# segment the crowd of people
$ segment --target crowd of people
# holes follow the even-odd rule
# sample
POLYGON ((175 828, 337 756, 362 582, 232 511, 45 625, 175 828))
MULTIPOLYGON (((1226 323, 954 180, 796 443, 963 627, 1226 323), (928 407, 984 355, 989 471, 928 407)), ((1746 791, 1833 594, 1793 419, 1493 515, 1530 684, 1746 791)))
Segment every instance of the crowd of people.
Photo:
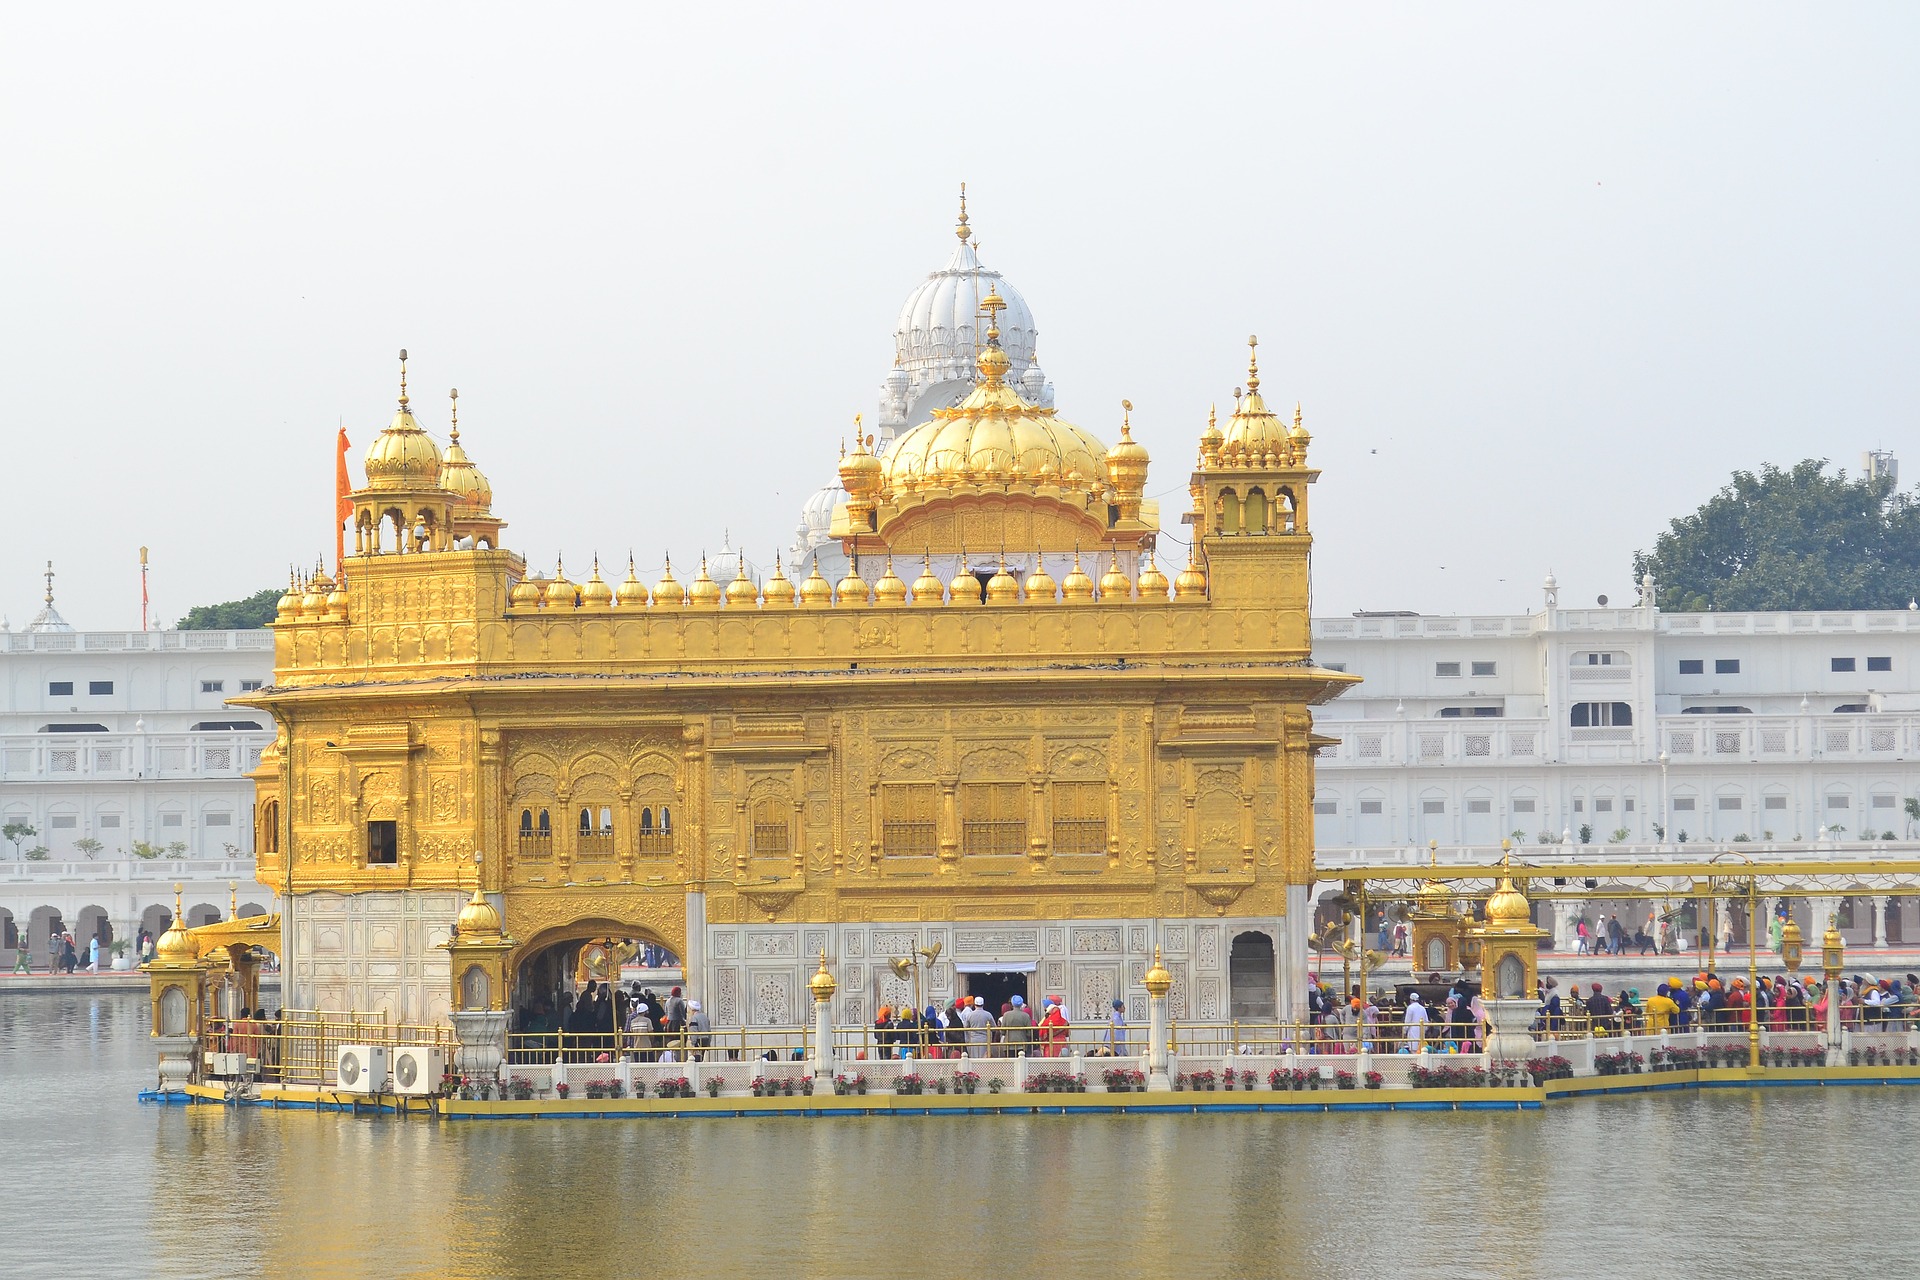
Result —
MULTIPOLYGON (((929 1003, 923 1011, 910 1006, 881 1006, 872 1025, 872 1046, 878 1057, 954 1058, 1013 1057, 1059 1057, 1067 1054, 1072 1028, 1062 996, 1047 996, 1038 1019, 1022 995, 1015 994, 1002 1002, 997 1017, 989 1008, 985 996, 960 996, 947 1004, 929 1003)), ((1091 1051, 1094 1056, 1121 1056, 1127 1053, 1128 1029, 1123 1000, 1113 999, 1091 1051)))
POLYGON ((680 986, 673 986, 665 998, 636 981, 626 989, 607 982, 590 982, 578 996, 564 990, 555 997, 538 996, 515 1011, 511 1028, 510 1061, 525 1063, 613 1061, 617 1058, 639 1062, 703 1061, 712 1049, 712 1026, 699 1000, 687 998, 680 986))

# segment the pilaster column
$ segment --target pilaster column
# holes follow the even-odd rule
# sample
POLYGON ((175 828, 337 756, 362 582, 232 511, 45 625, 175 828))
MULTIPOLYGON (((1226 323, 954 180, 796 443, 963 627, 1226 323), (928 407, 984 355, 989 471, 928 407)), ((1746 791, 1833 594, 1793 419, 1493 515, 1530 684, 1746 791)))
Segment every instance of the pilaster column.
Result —
POLYGON ((833 1076, 835 1070, 831 1002, 838 985, 827 970, 824 951, 821 955, 819 969, 810 981, 810 990, 814 999, 814 1038, 812 1058, 813 1072, 816 1078, 833 1076))
POLYGON ((1885 895, 1877 894, 1872 898, 1873 947, 1884 948, 1888 945, 1885 914, 1886 900, 1885 895))

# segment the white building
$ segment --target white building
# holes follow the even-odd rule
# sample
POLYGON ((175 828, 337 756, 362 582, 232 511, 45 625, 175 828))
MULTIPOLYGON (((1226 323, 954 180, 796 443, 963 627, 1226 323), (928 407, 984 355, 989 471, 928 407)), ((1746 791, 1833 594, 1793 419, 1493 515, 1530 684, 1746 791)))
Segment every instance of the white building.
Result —
MULTIPOLYGON (((1564 609, 1549 577, 1542 611, 1518 616, 1360 615, 1314 622, 1315 654, 1321 664, 1364 676, 1364 683, 1317 712, 1317 727, 1340 742, 1320 752, 1315 800, 1316 842, 1329 862, 1349 861, 1351 849, 1439 845, 1590 843, 1596 859, 1612 844, 1908 840, 1917 831, 1905 808, 1920 790, 1920 612, 1662 613, 1648 596, 1629 608, 1564 609)), ((1899 940, 1900 918, 1890 912, 1887 929, 1899 940)))
POLYGON ((273 909, 270 895, 254 881, 252 822, 253 785, 246 775, 273 737, 267 717, 227 707, 225 698, 272 682, 272 638, 268 631, 76 632, 53 608, 50 587, 46 606, 23 632, 0 632, 0 816, 16 836, 0 842, 0 971, 11 970, 23 941, 37 967, 46 967, 48 932, 60 924, 72 931, 83 953, 90 938, 133 940, 142 926, 158 933, 171 915, 173 882, 189 885, 187 915, 194 925, 224 917, 233 906, 227 884, 238 881, 242 913, 273 909))

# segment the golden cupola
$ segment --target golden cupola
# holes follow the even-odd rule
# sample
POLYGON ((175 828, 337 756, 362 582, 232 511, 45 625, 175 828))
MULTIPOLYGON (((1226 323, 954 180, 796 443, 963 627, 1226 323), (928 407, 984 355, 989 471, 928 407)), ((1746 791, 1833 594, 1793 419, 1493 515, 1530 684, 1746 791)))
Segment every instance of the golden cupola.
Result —
POLYGON ((542 583, 538 576, 529 576, 523 578, 514 585, 509 598, 511 607, 518 610, 536 610, 540 607, 543 597, 542 583))
POLYGON ((1037 551, 1033 570, 1025 580, 1024 589, 1026 597, 1031 602, 1051 603, 1055 600, 1057 592, 1057 584, 1045 568, 1044 557, 1037 551))
POLYGON ((1061 582, 1061 598, 1067 603, 1084 603, 1094 600, 1095 590, 1093 579, 1084 571, 1078 547, 1075 548, 1073 567, 1061 582))
POLYGON ((1260 380, 1257 361, 1257 336, 1249 338, 1249 368, 1246 394, 1240 399, 1226 429, 1218 452, 1227 465, 1258 466, 1278 466, 1288 460, 1290 430, 1286 420, 1270 411, 1260 393, 1260 380))
POLYGON ((276 604, 276 622, 286 623, 300 620, 303 605, 303 596, 298 583, 297 573, 290 568, 289 585, 276 604))
POLYGON ((722 596, 722 589, 710 577, 706 558, 703 554, 697 576, 690 584, 688 590, 688 603, 690 607, 701 609, 715 608, 719 606, 722 596))
POLYGON ((633 558, 630 552, 628 575, 616 589, 615 596, 617 605, 623 608, 637 608, 645 606, 648 598, 646 588, 637 578, 633 558))
POLYGON ((672 573, 670 554, 666 559, 662 577, 655 584, 652 594, 652 603, 654 608, 681 608, 686 602, 686 590, 672 573))
POLYGON ((777 551, 773 573, 764 584, 763 595, 765 607, 772 609, 791 609, 796 605, 796 587, 785 574, 781 557, 777 551))
POLYGON ((546 585, 544 592, 544 604, 547 609, 573 609, 578 601, 578 588, 565 576, 563 560, 557 557, 555 577, 546 585))
POLYGON ((895 574, 891 556, 889 556, 884 574, 873 586, 873 596, 875 603, 884 606, 897 606, 906 604, 908 590, 906 583, 895 574))
POLYGON ((996 572, 991 576, 986 586, 986 598, 988 604, 1002 604, 1013 603, 1019 599, 1019 583, 1017 578, 1010 573, 1002 555, 996 572))
POLYGON ((750 608, 757 604, 759 596, 758 588, 747 575, 745 555, 741 555, 738 559, 736 575, 726 586, 724 594, 725 604, 731 608, 750 608))
POLYGON ((492 490, 488 479, 469 458, 461 444, 457 414, 458 388, 449 391, 451 405, 449 443, 441 459, 439 474, 439 486, 455 495, 455 516, 488 511, 492 500, 492 490))
POLYGON ((579 598, 583 610, 604 612, 612 608, 614 597, 614 589, 601 578, 597 554, 593 561, 589 580, 581 586, 579 598))
POLYGON ((1107 474, 1113 489, 1120 518, 1124 520, 1139 520, 1150 457, 1145 448, 1133 440, 1130 434, 1130 401, 1123 400, 1123 422, 1120 439, 1107 453, 1107 474))
POLYGON ((1144 599, 1165 600, 1171 584, 1163 572, 1159 570, 1154 560, 1153 553, 1148 551, 1145 563, 1138 576, 1137 585, 1140 597, 1144 599))
POLYGON ((369 489, 418 491, 439 489, 443 460, 439 448, 420 426, 411 411, 405 373, 406 351, 401 351, 401 376, 398 406, 387 427, 374 439, 363 459, 369 489))
POLYGON ((820 572, 817 554, 813 560, 809 576, 801 583, 800 598, 802 605, 809 607, 825 607, 832 603, 833 593, 832 586, 820 572))
POLYGON ((957 530, 964 523, 969 537, 1062 552, 1078 542, 1136 549, 1158 526, 1157 504, 1144 500, 1146 452, 1129 439, 1116 461, 1096 435, 1060 418, 1052 408, 1028 402, 1008 377, 1014 361, 1002 346, 998 315, 1010 304, 995 289, 978 303, 986 318, 985 340, 975 359, 977 382, 960 404, 933 410, 930 419, 902 433, 876 458, 865 437, 856 436, 854 451, 841 460, 840 477, 849 498, 834 513, 831 529, 851 553, 913 552, 958 553, 957 530), (955 508, 967 510, 965 522, 952 518, 955 508))
POLYGON ((1108 569, 1100 580, 1100 600, 1109 603, 1123 603, 1132 596, 1132 581, 1120 566, 1118 558, 1114 557, 1110 561, 1108 569))
POLYGON ((921 607, 937 606, 942 603, 944 594, 944 585, 932 569, 930 553, 923 556, 923 569, 912 585, 912 604, 921 607))

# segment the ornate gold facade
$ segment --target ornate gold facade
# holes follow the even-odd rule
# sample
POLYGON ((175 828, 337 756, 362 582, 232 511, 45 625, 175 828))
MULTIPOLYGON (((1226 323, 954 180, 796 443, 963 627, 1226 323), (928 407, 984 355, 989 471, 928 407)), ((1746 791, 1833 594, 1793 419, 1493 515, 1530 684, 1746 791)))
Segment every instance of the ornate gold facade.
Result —
POLYGON ((498 905, 513 965, 553 943, 608 934, 649 937, 700 967, 703 930, 729 925, 1278 919, 1302 908, 1312 880, 1313 706, 1353 679, 1311 664, 1308 618, 1307 432, 1265 410, 1256 373, 1226 433, 1209 424, 1191 480, 1193 546, 1174 582, 1152 563, 1158 513, 1141 498, 1149 459, 1127 430, 1111 451, 1082 429, 1059 430, 1000 381, 991 329, 977 399, 895 442, 891 474, 859 442, 841 467, 850 499, 835 524, 878 581, 770 578, 640 582, 531 576, 520 555, 498 547, 491 488, 463 451, 450 471, 405 401, 369 453, 370 483, 355 495, 354 537, 339 578, 294 585, 280 603, 274 686, 242 700, 275 716, 280 739, 258 770, 258 874, 297 908, 304 895, 429 894, 457 904, 479 882, 498 905), (1059 585, 1041 567, 1023 583, 989 549, 1013 530, 1047 552, 1126 546, 1139 572, 1072 573, 1059 585), (926 570, 926 557, 957 552, 980 557, 950 587, 926 570), (967 416, 964 452, 930 439, 967 416))

